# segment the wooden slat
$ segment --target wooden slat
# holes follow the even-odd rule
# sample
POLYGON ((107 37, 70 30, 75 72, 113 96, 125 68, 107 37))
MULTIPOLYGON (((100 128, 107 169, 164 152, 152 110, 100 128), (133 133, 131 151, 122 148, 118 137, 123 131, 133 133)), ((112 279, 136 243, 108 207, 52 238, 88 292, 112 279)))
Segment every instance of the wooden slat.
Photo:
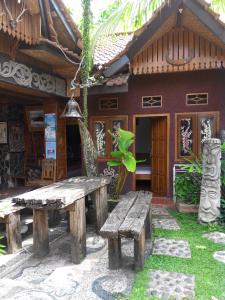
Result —
POLYGON ((70 178, 70 179, 55 183, 45 187, 17 196, 13 198, 13 202, 19 205, 31 208, 39 208, 50 209, 63 208, 82 198, 100 188, 110 183, 110 177, 77 177, 75 178, 70 178))
POLYGON ((124 221, 121 225, 119 229, 119 234, 126 237, 135 237, 133 238, 139 237, 145 224, 146 217, 149 211, 152 194, 148 192, 139 192, 138 197, 134 204, 127 215, 124 221))
POLYGON ((118 231, 121 225, 125 219, 129 210, 132 206, 136 199, 138 195, 138 192, 131 192, 125 195, 124 195, 120 201, 109 216, 103 227, 102 227, 100 231, 100 235, 107 238, 117 238, 118 236, 118 231))
POLYGON ((211 43, 205 37, 200 35, 185 28, 184 27, 173 29, 166 33, 156 40, 155 40, 136 55, 131 63, 131 67, 135 74, 150 74, 158 72, 161 73, 165 72, 184 71, 190 71, 200 69, 212 69, 221 68, 221 64, 225 65, 225 57, 224 50, 220 47, 211 43), (182 60, 188 59, 194 52, 194 56, 189 63, 182 64, 182 60), (169 58, 173 60, 173 64, 168 63, 164 58, 165 58, 166 53, 169 54, 169 58))

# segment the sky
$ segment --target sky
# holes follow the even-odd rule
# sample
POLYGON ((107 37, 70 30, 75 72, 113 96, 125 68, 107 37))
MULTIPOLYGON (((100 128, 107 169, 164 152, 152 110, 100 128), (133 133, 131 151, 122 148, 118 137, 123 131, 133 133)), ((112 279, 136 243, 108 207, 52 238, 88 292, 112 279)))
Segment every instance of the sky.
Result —
MULTIPOLYGON (((82 0, 63 0, 65 4, 69 7, 73 8, 74 14, 73 14, 75 21, 81 19, 82 12, 81 1, 82 0)), ((97 17, 101 11, 105 9, 107 6, 108 5, 114 1, 112 0, 92 0, 92 9, 93 15, 97 17)))

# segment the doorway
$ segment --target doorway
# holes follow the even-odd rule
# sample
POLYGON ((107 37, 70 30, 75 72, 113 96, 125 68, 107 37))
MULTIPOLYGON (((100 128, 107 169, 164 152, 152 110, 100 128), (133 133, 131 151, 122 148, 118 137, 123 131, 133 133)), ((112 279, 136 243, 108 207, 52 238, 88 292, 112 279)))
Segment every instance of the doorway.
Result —
POLYGON ((66 129, 67 149, 67 177, 70 178, 68 177, 80 176, 82 173, 81 144, 81 140, 80 135, 79 128, 78 124, 67 124, 66 129))
POLYGON ((169 135, 169 115, 143 115, 137 116, 137 114, 134 118, 134 130, 136 137, 135 148, 134 152, 137 160, 142 160, 142 162, 137 165, 137 169, 134 175, 134 190, 148 190, 153 192, 154 196, 166 196, 168 193, 168 178, 169 180, 168 171, 169 149, 169 143, 168 139, 169 135))

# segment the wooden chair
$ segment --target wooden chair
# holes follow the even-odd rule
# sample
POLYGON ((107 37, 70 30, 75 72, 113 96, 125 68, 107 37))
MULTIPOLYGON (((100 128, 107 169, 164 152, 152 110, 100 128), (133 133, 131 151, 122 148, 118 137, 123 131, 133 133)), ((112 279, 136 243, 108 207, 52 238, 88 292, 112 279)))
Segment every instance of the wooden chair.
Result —
POLYGON ((45 186, 50 184, 56 181, 56 161, 52 159, 46 160, 47 159, 43 159, 42 162, 42 174, 41 179, 37 179, 28 181, 26 182, 26 186, 39 187, 45 186))

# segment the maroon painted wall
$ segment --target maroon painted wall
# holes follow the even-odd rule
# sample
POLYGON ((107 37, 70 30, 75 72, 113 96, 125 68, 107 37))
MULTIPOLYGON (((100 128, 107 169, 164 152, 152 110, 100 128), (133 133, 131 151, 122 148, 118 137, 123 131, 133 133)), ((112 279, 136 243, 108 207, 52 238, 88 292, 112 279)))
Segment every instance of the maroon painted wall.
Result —
MULTIPOLYGON (((186 112, 220 111, 220 129, 225 129, 225 70, 208 70, 206 71, 202 71, 175 73, 150 75, 143 75, 131 76, 129 80, 129 93, 120 94, 92 96, 89 97, 89 117, 96 115, 128 115, 129 130, 133 130, 133 114, 151 114, 170 113, 170 136, 169 140, 170 146, 169 178, 170 182, 170 196, 172 193, 172 171, 175 160, 175 113, 186 112), (209 97, 209 101, 208 105, 190 106, 186 106, 186 93, 208 93, 209 97), (119 101, 119 110, 98 111, 98 98, 105 98, 114 96, 118 97, 119 101), (163 106, 159 108, 142 108, 142 96, 150 96, 153 95, 162 95, 163 106)), ((131 180, 130 180, 128 188, 131 188, 131 180)))

